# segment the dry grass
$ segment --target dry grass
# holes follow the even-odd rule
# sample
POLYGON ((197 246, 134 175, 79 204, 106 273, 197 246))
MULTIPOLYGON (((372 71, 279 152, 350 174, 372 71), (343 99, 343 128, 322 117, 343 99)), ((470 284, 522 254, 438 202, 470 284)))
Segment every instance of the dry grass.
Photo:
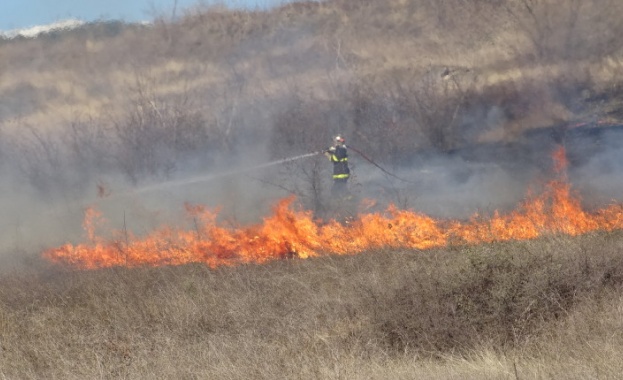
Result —
POLYGON ((0 375, 7 378, 171 378, 180 379, 209 378, 344 378, 348 379, 415 378, 448 379, 584 378, 617 379, 623 368, 619 359, 623 344, 621 329, 623 264, 619 256, 622 235, 615 233, 572 238, 554 237, 533 241, 427 252, 372 252, 356 256, 274 262, 269 265, 211 269, 201 266, 83 272, 66 272, 32 260, 28 268, 3 275, 0 281, 0 328, 1 336, 0 375), (478 310, 459 306, 480 303, 478 310), (414 329, 415 325, 431 326, 423 330, 414 329))
MULTIPOLYGON (((334 0, 287 5, 266 13, 197 8, 173 24, 161 19, 151 27, 94 24, 81 31, 61 33, 32 40, 0 41, 0 127, 3 162, 19 165, 23 175, 46 197, 55 192, 67 197, 102 173, 124 174, 133 180, 166 175, 189 154, 207 171, 211 162, 204 152, 227 154, 269 141, 299 153, 326 142, 333 132, 347 133, 375 160, 400 164, 421 150, 450 151, 484 141, 513 140, 529 129, 589 118, 622 118, 623 71, 620 27, 621 1, 537 0, 535 14, 518 13, 525 1, 334 0), (484 115, 494 107, 504 116, 484 129, 484 115), (574 5, 581 3, 583 14, 571 28, 574 5), (549 28, 557 31, 545 39, 534 38, 549 28), (596 34, 586 30, 598 20, 596 34)), ((0 279, 0 377, 26 379, 144 378, 443 379, 617 379, 623 371, 622 299, 623 265, 619 254, 623 239, 619 232, 574 238, 550 237, 535 241, 422 252, 372 252, 356 256, 274 262, 267 265, 211 269, 201 266, 72 272, 48 267, 37 258, 3 258, 0 279)))
MULTIPOLYGON (((527 80, 542 81, 563 75, 572 78, 585 71, 575 63, 588 61, 595 73, 593 87, 611 83, 612 71, 620 71, 620 62, 613 66, 622 51, 615 37, 620 24, 618 17, 620 4, 607 0, 584 2, 579 11, 572 0, 541 0, 533 2, 535 15, 531 16, 521 5, 526 0, 516 0, 504 6, 491 2, 468 3, 456 0, 433 2, 422 0, 400 1, 371 1, 336 0, 322 3, 308 2, 287 5, 269 12, 246 12, 212 8, 191 10, 176 23, 159 20, 151 27, 139 27, 113 23, 87 26, 76 32, 59 33, 33 40, 4 41, 0 47, 7 63, 2 71, 11 72, 0 84, 0 91, 8 93, 24 86, 50 90, 42 99, 27 97, 21 102, 33 105, 22 112, 6 111, 0 117, 5 123, 16 117, 26 124, 59 126, 76 114, 97 117, 123 108, 127 86, 138 75, 149 73, 157 79, 159 91, 163 96, 182 97, 185 89, 218 97, 224 91, 232 91, 242 79, 245 85, 238 94, 242 102, 250 102, 261 92, 269 96, 272 106, 292 86, 311 89, 316 94, 326 94, 331 88, 374 75, 393 80, 391 73, 405 68, 421 74, 437 66, 441 73, 446 67, 470 70, 459 75, 477 80, 480 90, 501 83, 521 83, 527 80), (557 32, 540 42, 534 35, 551 29, 557 32), (587 33, 594 25, 599 25, 599 33, 587 33)), ((219 114, 219 108, 206 104, 205 113, 219 114)))

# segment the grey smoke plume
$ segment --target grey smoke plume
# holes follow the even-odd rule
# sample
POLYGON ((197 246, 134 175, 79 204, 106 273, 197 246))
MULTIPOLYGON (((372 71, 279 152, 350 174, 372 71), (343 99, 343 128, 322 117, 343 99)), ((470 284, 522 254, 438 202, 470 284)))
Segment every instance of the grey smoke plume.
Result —
MULTIPOLYGON (((270 212, 271 205, 288 194, 288 186, 304 189, 309 178, 296 173, 314 160, 322 167, 322 184, 327 190, 330 183, 330 163, 314 154, 298 155, 298 160, 270 161, 265 152, 257 151, 253 154, 249 150, 248 157, 229 167, 223 164, 208 171, 181 171, 169 180, 159 180, 146 185, 134 185, 118 173, 89 179, 88 191, 81 192, 68 188, 66 196, 46 198, 29 184, 11 164, 12 160, 2 160, 1 205, 3 212, 0 241, 3 254, 19 251, 36 251, 68 242, 78 242, 85 239, 81 224, 85 207, 94 206, 103 212, 108 227, 119 230, 127 228, 138 234, 146 233, 164 224, 192 228, 184 218, 184 202, 199 203, 215 209, 220 207, 223 221, 232 226, 258 222, 270 212)), ((360 198, 376 199, 381 206, 391 203, 439 218, 467 218, 475 213, 486 215, 496 210, 510 210, 520 202, 530 186, 537 186, 548 179, 552 149, 557 146, 557 141, 544 141, 543 136, 538 136, 535 141, 525 141, 522 146, 474 148, 468 152, 428 155, 414 165, 386 168, 411 182, 407 183, 388 176, 352 152, 350 161, 353 172, 351 190, 360 198)), ((620 191, 623 175, 620 146, 623 141, 623 129, 613 127, 596 134, 586 131, 569 135, 564 139, 570 161, 569 178, 575 190, 579 192, 587 207, 598 207, 609 202, 623 200, 620 191)), ((5 152, 3 158, 20 152, 5 152)))

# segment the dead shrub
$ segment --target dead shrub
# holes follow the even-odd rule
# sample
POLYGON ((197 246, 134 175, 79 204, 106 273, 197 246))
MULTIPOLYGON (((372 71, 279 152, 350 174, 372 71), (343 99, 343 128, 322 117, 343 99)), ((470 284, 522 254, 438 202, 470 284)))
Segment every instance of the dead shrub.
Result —
POLYGON ((177 168, 178 164, 196 156, 205 158, 211 147, 221 142, 222 136, 208 134, 208 124, 201 113, 194 109, 187 95, 171 101, 156 94, 153 79, 137 76, 135 88, 130 89, 132 98, 124 114, 120 117, 112 119, 112 133, 116 150, 117 165, 128 178, 135 182, 145 178, 168 178, 177 168))
POLYGON ((572 0, 514 0, 506 2, 497 2, 509 13, 521 32, 528 38, 532 45, 537 58, 546 61, 565 59, 581 60, 586 59, 590 60, 594 57, 608 55, 620 50, 622 46, 620 36, 623 32, 623 27, 620 21, 620 14, 623 9, 623 4, 616 0, 594 0, 590 1, 572 0))
POLYGON ((64 152, 62 141, 58 135, 47 132, 41 132, 31 127, 26 127, 21 135, 14 138, 19 148, 13 152, 16 156, 12 157, 12 161, 16 167, 26 180, 37 190, 42 194, 49 196, 53 196, 58 195, 58 188, 64 188, 71 183, 65 170, 67 167, 67 157, 64 152))

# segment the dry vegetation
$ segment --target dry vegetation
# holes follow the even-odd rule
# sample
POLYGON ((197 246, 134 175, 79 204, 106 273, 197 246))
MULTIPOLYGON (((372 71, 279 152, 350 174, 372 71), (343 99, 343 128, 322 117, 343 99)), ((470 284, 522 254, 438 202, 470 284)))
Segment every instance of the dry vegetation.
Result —
MULTIPOLYGON (((118 174, 133 183, 173 176, 183 165, 211 169, 219 160, 262 145, 275 159, 312 151, 324 146, 332 134, 343 133, 378 162, 396 167, 410 163, 420 154, 465 151, 485 143, 515 144, 529 130, 604 120, 618 124, 623 118, 623 2, 616 0, 331 0, 294 3, 269 11, 243 11, 198 7, 172 21, 164 15, 148 27, 113 22, 89 24, 77 30, 52 32, 34 39, 0 40, 0 169, 16 169, 24 181, 46 197, 70 197, 88 189, 104 174, 118 174)), ((573 238, 553 236, 538 240, 421 252, 371 252, 357 256, 275 262, 268 265, 213 269, 201 266, 74 272, 48 267, 37 259, 7 267, 0 276, 0 377, 11 379, 159 378, 178 379, 218 378, 453 379, 618 379, 623 371, 623 292, 622 236, 618 232, 573 238)), ((311 161, 293 171, 307 184, 299 193, 310 208, 322 209, 325 167, 311 161)))
POLYGON ((623 368, 620 357, 623 346, 623 305, 621 294, 623 283, 622 235, 615 233, 572 238, 553 236, 534 241, 498 244, 435 251, 371 252, 355 256, 302 260, 286 260, 265 265, 212 269, 201 265, 150 269, 119 269, 90 272, 71 272, 42 267, 2 276, 0 280, 0 374, 5 378, 37 379, 134 378, 199 379, 203 378, 258 379, 291 378, 339 379, 454 379, 618 379, 623 368))
POLYGON ((424 151, 451 152, 490 142, 515 143, 526 130, 570 124, 579 121, 620 120, 623 72, 620 16, 623 4, 615 0, 515 0, 510 2, 446 0, 378 1, 335 0, 324 2, 297 2, 269 11, 239 11, 216 7, 191 9, 173 21, 165 14, 148 27, 114 22, 88 24, 76 30, 51 32, 34 39, 1 40, 0 49, 3 60, 0 85, 0 127, 11 162, 29 182, 47 196, 90 187, 97 176, 119 174, 133 182, 171 177, 182 167, 194 166, 209 169, 220 156, 229 156, 265 145, 274 159, 323 148, 330 135, 340 132, 377 161, 393 165, 407 164, 424 151), (77 180, 66 173, 82 173, 77 180))

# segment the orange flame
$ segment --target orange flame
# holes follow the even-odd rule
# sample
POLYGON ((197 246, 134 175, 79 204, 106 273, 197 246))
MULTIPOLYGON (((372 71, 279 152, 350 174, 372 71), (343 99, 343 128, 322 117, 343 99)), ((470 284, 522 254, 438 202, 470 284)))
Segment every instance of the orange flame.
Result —
POLYGON ((96 226, 101 223, 102 217, 102 213, 98 210, 92 207, 88 207, 85 211, 85 216, 82 224, 83 228, 86 232, 88 238, 91 242, 95 241, 97 237, 95 231, 96 226))
POLYGON ((85 222, 91 244, 65 245, 45 251, 42 256, 53 262, 81 269, 91 269, 118 266, 140 266, 178 265, 190 263, 204 263, 211 267, 249 263, 263 263, 270 260, 293 257, 305 258, 328 254, 356 254, 370 249, 387 248, 427 249, 459 244, 474 244, 497 241, 533 239, 543 235, 559 233, 577 235, 597 230, 623 229, 623 208, 619 205, 612 205, 591 213, 583 210, 577 195, 573 194, 564 173, 567 165, 564 147, 554 152, 556 178, 548 183, 542 194, 530 197, 509 214, 501 216, 497 211, 489 220, 476 215, 466 222, 451 220, 437 220, 425 215, 391 206, 385 212, 364 214, 347 224, 330 221, 324 224, 313 219, 311 212, 303 210, 294 210, 292 197, 280 201, 275 207, 272 215, 264 219, 262 223, 244 228, 230 229, 217 225, 217 213, 196 205, 186 205, 187 214, 195 220, 195 228, 191 230, 163 227, 140 239, 127 232, 117 231, 109 241, 94 236, 92 220, 101 216, 91 209, 87 210, 85 222))

